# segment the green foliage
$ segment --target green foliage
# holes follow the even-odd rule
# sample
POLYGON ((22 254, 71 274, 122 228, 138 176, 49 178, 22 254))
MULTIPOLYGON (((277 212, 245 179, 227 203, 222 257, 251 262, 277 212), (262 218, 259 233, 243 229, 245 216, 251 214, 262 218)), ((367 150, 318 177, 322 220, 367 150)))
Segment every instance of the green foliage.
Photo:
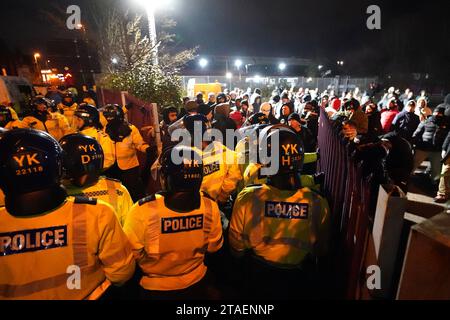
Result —
POLYGON ((142 35, 141 26, 146 24, 145 18, 138 15, 131 16, 127 13, 117 8, 112 8, 99 23, 98 28, 101 35, 100 40, 101 44, 99 52, 102 59, 102 69, 104 73, 100 80, 100 86, 115 90, 126 91, 140 99, 163 106, 180 106, 182 96, 182 86, 179 71, 184 65, 195 58, 196 48, 183 50, 177 49, 176 37, 168 31, 177 24, 172 19, 164 18, 158 22, 158 42, 156 46, 158 50, 158 65, 153 64, 152 54, 155 49, 151 44, 147 36, 142 35), (111 58, 116 58, 117 63, 112 65, 111 58))
POLYGON ((127 71, 115 72, 105 75, 101 81, 101 85, 107 88, 123 91, 126 91, 140 99, 154 103, 156 103, 160 106, 179 106, 181 103, 181 99, 182 89, 180 77, 174 73, 163 72, 161 68, 150 65, 149 66, 139 67, 127 71))

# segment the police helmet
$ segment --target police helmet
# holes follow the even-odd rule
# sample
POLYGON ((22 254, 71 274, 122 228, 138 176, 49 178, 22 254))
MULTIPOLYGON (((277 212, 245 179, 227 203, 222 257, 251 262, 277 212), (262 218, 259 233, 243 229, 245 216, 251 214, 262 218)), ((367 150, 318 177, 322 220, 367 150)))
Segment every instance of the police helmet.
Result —
POLYGON ((60 185, 60 180, 62 176, 62 150, 57 141, 46 132, 30 129, 14 129, 6 132, 0 136, 0 187, 5 193, 5 203, 8 211, 20 215, 22 214, 41 213, 55 207, 54 204, 62 202, 66 195, 65 191, 60 185))
POLYGON ((124 121, 124 113, 121 107, 117 104, 107 104, 103 109, 103 114, 104 116, 108 122, 116 121, 120 122, 124 121))
POLYGON ((47 107, 48 107, 48 103, 49 101, 45 97, 41 95, 36 95, 31 101, 31 107, 34 108, 41 104, 43 104, 47 107))
MULTIPOLYGON (((268 155, 271 162, 276 159, 276 155, 272 155, 272 147, 278 154, 278 162, 275 164, 278 168, 276 175, 279 176, 296 174, 302 171, 304 160, 304 148, 303 143, 299 136, 286 126, 266 127, 260 134, 261 155, 264 159, 265 155, 264 152, 268 155)), ((267 163, 267 158, 263 160, 267 163)))
POLYGON ((64 98, 72 98, 73 100, 74 96, 74 93, 72 91, 68 90, 67 90, 64 95, 64 98))
POLYGON ((174 146, 165 150, 160 157, 159 161, 161 172, 162 184, 165 191, 172 192, 192 192, 194 193, 199 192, 203 178, 203 167, 200 155, 192 148, 184 146, 174 146))
POLYGON ((9 122, 13 120, 11 111, 7 106, 1 105, 0 106, 0 127, 2 127, 6 126, 9 122))
POLYGON ((258 112, 249 117, 248 121, 251 125, 260 124, 270 124, 270 120, 268 118, 264 113, 260 112, 258 112))
POLYGON ((57 111, 57 107, 55 101, 44 97, 45 96, 38 95, 32 99, 31 104, 32 109, 35 110, 37 106, 41 104, 45 105, 47 109, 53 112, 55 112, 57 111))
POLYGON ((99 127, 100 121, 99 110, 98 112, 97 108, 91 105, 87 104, 82 104, 76 109, 75 113, 75 117, 76 116, 84 121, 84 124, 81 130, 86 127, 99 127))
POLYGON ((97 182, 103 168, 104 158, 102 147, 94 138, 80 134, 72 134, 64 136, 60 141, 60 144, 63 150, 63 165, 65 177, 71 181, 71 183, 79 187, 91 185, 97 182))

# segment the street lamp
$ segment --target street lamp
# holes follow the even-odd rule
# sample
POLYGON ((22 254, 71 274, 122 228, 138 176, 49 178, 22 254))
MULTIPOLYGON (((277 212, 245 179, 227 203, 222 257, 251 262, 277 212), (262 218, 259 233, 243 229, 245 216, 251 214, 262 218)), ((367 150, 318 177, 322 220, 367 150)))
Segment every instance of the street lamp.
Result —
POLYGON ((41 81, 41 69, 39 65, 38 58, 42 57, 41 56, 40 53, 34 53, 34 58, 36 66, 36 69, 38 76, 39 81, 41 81))
POLYGON ((242 60, 238 59, 235 61, 235 65, 237 69, 241 69, 239 68, 241 67, 243 63, 242 64, 242 60))
POLYGON ((36 60, 42 56, 38 53, 35 53, 34 55, 35 63, 38 64, 38 60, 36 60))
POLYGON ((318 70, 321 70, 323 67, 323 65, 319 65, 318 68, 318 70))
POLYGON ((145 8, 147 15, 150 42, 152 49, 152 58, 154 65, 158 65, 158 49, 156 27, 155 17, 155 13, 156 9, 169 5, 167 4, 172 0, 133 0, 145 8))
POLYGON ((199 60, 199 64, 202 69, 204 69, 208 64, 208 60, 204 58, 202 58, 199 60))
POLYGON ((117 64, 118 63, 118 59, 116 58, 112 58, 111 61, 113 64, 117 64))
POLYGON ((285 65, 287 64, 283 62, 281 63, 280 63, 278 67, 280 71, 284 71, 285 70, 287 65, 285 65))

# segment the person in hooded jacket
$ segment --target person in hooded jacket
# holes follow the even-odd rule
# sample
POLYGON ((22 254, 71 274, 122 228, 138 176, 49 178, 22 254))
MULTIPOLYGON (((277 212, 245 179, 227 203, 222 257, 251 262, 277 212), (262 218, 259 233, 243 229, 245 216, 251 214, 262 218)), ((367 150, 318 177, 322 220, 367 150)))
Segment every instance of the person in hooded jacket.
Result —
POLYGON ((165 108, 162 113, 164 119, 160 122, 160 126, 161 138, 163 150, 172 145, 171 137, 169 133, 168 129, 170 125, 177 121, 178 115, 178 111, 175 107, 172 106, 165 108))
POLYGON ((383 109, 381 112, 381 122, 382 128, 384 133, 387 133, 391 131, 391 127, 394 119, 399 112, 398 110, 398 106, 396 98, 390 98, 387 104, 387 109, 383 109))
POLYGON ((434 111, 433 115, 429 117, 426 121, 420 123, 413 135, 413 141, 416 145, 414 159, 414 168, 413 172, 419 167, 424 160, 428 158, 431 163, 431 172, 433 181, 436 183, 440 180, 441 164, 441 152, 443 148, 443 145, 449 131, 448 121, 444 114, 446 109, 443 107, 437 107, 434 111))
POLYGON ((302 115, 302 121, 311 132, 314 138, 317 139, 318 133, 318 115, 316 111, 313 103, 309 102, 307 102, 304 107, 302 115))
POLYGON ((227 137, 226 133, 227 129, 236 130, 237 128, 236 124, 233 120, 229 118, 230 111, 230 107, 228 103, 223 103, 216 106, 214 110, 214 120, 212 124, 213 128, 218 130, 222 133, 223 139, 223 144, 228 147, 232 150, 234 150, 235 143, 229 145, 230 141, 227 141, 227 137))
POLYGON ((253 107, 251 108, 253 113, 257 113, 260 112, 261 104, 262 104, 262 100, 261 96, 256 96, 251 105, 253 107))
POLYGON ((367 135, 374 137, 379 135, 382 134, 381 120, 381 116, 376 104, 372 102, 368 103, 365 107, 365 112, 367 116, 368 120, 368 130, 367 135))
POLYGON ((428 104, 427 99, 426 99, 422 97, 417 100, 415 112, 419 117, 421 122, 424 122, 427 118, 431 116, 433 112, 432 111, 430 107, 428 107, 428 104))
POLYGON ((248 111, 249 105, 249 101, 244 99, 244 100, 241 101, 241 109, 240 111, 244 119, 248 119, 250 116, 249 112, 248 111))
POLYGON ((293 103, 287 102, 289 103, 284 103, 281 108, 281 114, 278 120, 282 124, 288 124, 288 119, 290 114, 294 113, 294 106, 291 104, 293 103))
POLYGON ((410 142, 412 141, 412 137, 415 131, 418 127, 420 123, 419 117, 415 113, 415 108, 416 104, 414 100, 407 101, 407 103, 403 111, 396 115, 392 123, 391 130, 397 132, 399 136, 405 139, 410 142))
POLYGON ((260 111, 261 101, 261 89, 257 88, 256 88, 250 99, 250 103, 253 107, 253 113, 257 113, 260 111))

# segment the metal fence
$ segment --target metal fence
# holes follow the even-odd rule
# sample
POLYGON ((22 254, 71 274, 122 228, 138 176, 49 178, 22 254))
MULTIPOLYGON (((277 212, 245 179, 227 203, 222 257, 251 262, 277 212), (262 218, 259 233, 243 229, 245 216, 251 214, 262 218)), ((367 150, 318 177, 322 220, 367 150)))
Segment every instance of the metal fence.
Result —
POLYGON ((338 294, 350 299, 358 298, 358 286, 369 233, 369 220, 374 214, 376 199, 371 191, 377 189, 372 185, 371 176, 364 176, 361 165, 357 163, 350 157, 350 153, 347 149, 347 144, 341 137, 323 110, 320 117, 318 142, 321 156, 319 163, 319 169, 325 173, 324 191, 331 207, 332 239, 332 249, 335 274, 339 274, 339 277, 335 277, 338 294))
POLYGON ((227 88, 233 90, 235 87, 246 90, 248 88, 274 88, 277 86, 293 86, 299 88, 301 87, 313 89, 317 88, 321 91, 328 89, 333 89, 339 93, 359 87, 362 92, 368 89, 370 83, 378 81, 377 77, 369 78, 353 78, 348 76, 342 77, 319 78, 305 77, 265 77, 255 76, 251 77, 245 76, 233 76, 231 79, 224 76, 214 76, 206 75, 204 76, 183 76, 182 78, 183 88, 189 96, 195 96, 194 87, 195 84, 213 83, 221 83, 223 89, 227 88))

